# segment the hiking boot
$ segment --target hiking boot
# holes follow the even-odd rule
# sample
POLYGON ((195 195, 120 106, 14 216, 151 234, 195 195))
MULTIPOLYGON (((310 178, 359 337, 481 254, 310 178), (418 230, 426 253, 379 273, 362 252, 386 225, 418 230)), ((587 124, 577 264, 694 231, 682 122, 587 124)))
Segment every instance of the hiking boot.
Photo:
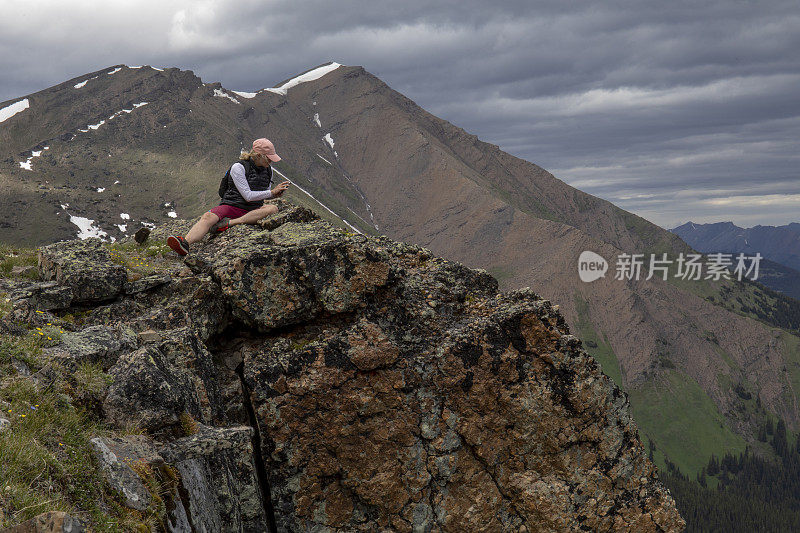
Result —
POLYGON ((223 232, 229 229, 230 218, 224 217, 215 224, 209 229, 212 234, 218 234, 223 232))
POLYGON ((167 245, 180 256, 184 256, 188 254, 189 250, 189 246, 184 237, 178 236, 169 236, 167 240, 167 245))

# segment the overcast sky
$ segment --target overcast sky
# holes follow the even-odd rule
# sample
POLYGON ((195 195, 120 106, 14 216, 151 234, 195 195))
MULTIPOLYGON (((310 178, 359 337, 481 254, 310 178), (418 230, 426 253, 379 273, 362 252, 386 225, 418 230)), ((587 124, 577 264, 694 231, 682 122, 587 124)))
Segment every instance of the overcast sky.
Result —
POLYGON ((250 91, 269 86, 330 59, 348 65, 360 65, 431 112, 517 156, 540 165, 568 183, 668 228, 686 222, 732 221, 743 226, 800 221, 800 6, 797 1, 694 1, 512 2, 328 1, 205 1, 38 1, 0 0, 0 101, 22 96, 113 64, 166 66, 192 70, 207 82, 219 81, 230 90, 250 91))

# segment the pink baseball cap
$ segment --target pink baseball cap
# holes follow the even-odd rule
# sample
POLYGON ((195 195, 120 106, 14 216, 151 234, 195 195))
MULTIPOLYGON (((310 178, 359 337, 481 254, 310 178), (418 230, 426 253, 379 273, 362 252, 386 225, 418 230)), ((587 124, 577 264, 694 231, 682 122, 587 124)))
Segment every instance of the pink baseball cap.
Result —
POLYGON ((269 140, 265 138, 259 138, 253 142, 252 148, 254 152, 267 156, 271 161, 276 162, 280 161, 282 159, 276 153, 273 143, 269 140))

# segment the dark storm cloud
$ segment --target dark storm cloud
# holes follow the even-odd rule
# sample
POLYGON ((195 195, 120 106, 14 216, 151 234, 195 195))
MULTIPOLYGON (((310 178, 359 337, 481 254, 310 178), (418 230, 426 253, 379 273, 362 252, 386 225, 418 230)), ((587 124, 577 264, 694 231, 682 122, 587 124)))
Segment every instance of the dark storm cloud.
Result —
POLYGON ((253 91, 280 81, 327 60, 362 66, 431 112, 522 158, 538 163, 565 181, 670 228, 684 221, 733 220, 740 224, 796 221, 800 200, 798 166, 800 59, 800 9, 795 2, 503 2, 326 2, 222 1, 113 3, 98 11, 94 2, 47 2, 36 11, 48 13, 46 22, 21 2, 11 1, 10 15, 0 22, 0 68, 4 73, 0 101, 27 94, 83 73, 119 63, 191 68, 206 81, 221 81, 228 89, 253 91))

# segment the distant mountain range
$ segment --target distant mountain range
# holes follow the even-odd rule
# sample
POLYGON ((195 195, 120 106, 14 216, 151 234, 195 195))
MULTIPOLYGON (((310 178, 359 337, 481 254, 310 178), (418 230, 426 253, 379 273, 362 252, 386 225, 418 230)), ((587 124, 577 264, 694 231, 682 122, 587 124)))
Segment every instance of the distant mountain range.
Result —
POLYGON ((217 202, 218 179, 255 137, 270 137, 283 159, 275 168, 295 184, 286 196, 311 208, 331 222, 355 232, 379 234, 425 246, 438 255, 490 271, 506 289, 528 286, 555 303, 603 369, 627 392, 644 440, 656 445, 655 461, 663 466, 666 457, 689 474, 698 470, 711 455, 758 445, 755 432, 769 415, 784 418, 792 431, 800 428, 800 303, 753 283, 722 280, 613 279, 614 258, 623 253, 666 254, 671 258, 694 250, 676 235, 614 205, 569 186, 535 164, 516 158, 431 114, 360 67, 330 63, 273 87, 250 93, 229 90, 216 83, 205 83, 190 71, 118 65, 78 77, 25 97, 0 103, 0 209, 13 215, 0 219, 0 241, 33 245, 92 233, 108 239, 129 235, 141 225, 197 216, 217 202), (606 276, 588 284, 579 280, 577 266, 582 251, 594 251, 612 264, 606 276))
POLYGON ((698 251, 705 253, 721 252, 726 253, 742 253, 751 256, 758 252, 766 259, 762 264, 759 281, 769 287, 800 300, 800 223, 792 223, 781 226, 764 226, 760 225, 750 228, 742 228, 730 222, 703 224, 689 222, 670 230, 698 251))

